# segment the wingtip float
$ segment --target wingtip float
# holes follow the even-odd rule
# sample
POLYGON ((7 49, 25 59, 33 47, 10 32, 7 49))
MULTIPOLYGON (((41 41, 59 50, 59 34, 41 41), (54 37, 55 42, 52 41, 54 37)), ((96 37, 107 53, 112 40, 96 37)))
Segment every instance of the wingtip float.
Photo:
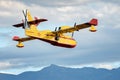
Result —
POLYGON ((90 27, 89 31, 90 30, 91 32, 95 32, 97 31, 95 27, 96 26, 98 25, 98 21, 97 19, 93 19, 89 22, 81 24, 76 25, 76 22, 73 27, 67 26, 62 26, 57 29, 57 26, 54 31, 47 30, 41 31, 37 29, 37 25, 42 22, 47 21, 49 20, 45 19, 39 19, 35 17, 33 20, 33 18, 28 10, 25 11, 23 11, 24 16, 25 18, 23 22, 18 24, 12 25, 15 27, 23 27, 21 28, 25 29, 25 35, 28 37, 21 38, 17 36, 15 36, 14 35, 13 40, 18 42, 18 44, 16 46, 20 48, 24 47, 23 42, 31 40, 35 40, 36 39, 44 41, 50 43, 52 45, 62 47, 69 48, 73 48, 77 45, 77 41, 76 43, 75 39, 73 39, 73 35, 74 31, 79 31, 81 29, 88 28, 90 27), (72 33, 72 36, 65 35, 65 33, 72 33))
POLYGON ((98 25, 98 20, 97 19, 93 19, 88 23, 92 25, 91 26, 89 30, 92 32, 96 32, 97 31, 95 27, 96 26, 98 25))

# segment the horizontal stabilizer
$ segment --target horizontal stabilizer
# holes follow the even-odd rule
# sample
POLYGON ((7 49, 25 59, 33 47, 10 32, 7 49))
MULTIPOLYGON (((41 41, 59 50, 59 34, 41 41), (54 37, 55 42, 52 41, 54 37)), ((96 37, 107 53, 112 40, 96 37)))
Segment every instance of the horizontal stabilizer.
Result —
MULTIPOLYGON (((32 25, 33 24, 37 24, 41 22, 47 21, 47 19, 36 19, 38 20, 29 21, 28 24, 32 25)), ((20 27, 24 26, 24 23, 21 23, 13 25, 15 27, 20 27)))
POLYGON ((18 41, 20 38, 18 36, 14 36, 13 39, 14 41, 18 41))

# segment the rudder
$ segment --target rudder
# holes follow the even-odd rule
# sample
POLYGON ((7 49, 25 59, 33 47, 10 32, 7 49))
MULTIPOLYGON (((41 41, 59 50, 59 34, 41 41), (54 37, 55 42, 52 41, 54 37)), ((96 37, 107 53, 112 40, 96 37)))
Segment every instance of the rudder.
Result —
POLYGON ((27 15, 26 13, 28 21, 28 22, 33 20, 33 19, 31 15, 29 10, 27 10, 27 15))

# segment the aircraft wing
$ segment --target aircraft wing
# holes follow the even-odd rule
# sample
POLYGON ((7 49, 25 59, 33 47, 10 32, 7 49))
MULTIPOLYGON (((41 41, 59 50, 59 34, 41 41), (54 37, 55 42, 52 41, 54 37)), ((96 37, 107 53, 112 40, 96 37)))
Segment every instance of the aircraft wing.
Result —
POLYGON ((20 38, 18 36, 14 36, 13 39, 15 41, 19 41, 23 42, 36 39, 37 38, 32 37, 28 37, 20 38))
POLYGON ((79 31, 78 30, 87 28, 93 26, 91 25, 96 26, 98 24, 97 21, 97 19, 92 19, 91 21, 86 23, 77 25, 73 27, 69 28, 56 31, 51 32, 54 34, 56 34, 69 33, 71 33, 75 31, 79 31))

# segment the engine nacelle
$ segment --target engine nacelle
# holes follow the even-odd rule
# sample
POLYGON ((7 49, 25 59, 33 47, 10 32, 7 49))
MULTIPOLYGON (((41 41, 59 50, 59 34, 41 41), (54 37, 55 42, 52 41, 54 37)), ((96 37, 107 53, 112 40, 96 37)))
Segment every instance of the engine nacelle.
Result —
POLYGON ((91 25, 90 29, 88 30, 92 32, 96 32, 97 31, 94 25, 91 25))
POLYGON ((20 40, 16 46, 16 47, 20 48, 24 47, 24 45, 20 40))

